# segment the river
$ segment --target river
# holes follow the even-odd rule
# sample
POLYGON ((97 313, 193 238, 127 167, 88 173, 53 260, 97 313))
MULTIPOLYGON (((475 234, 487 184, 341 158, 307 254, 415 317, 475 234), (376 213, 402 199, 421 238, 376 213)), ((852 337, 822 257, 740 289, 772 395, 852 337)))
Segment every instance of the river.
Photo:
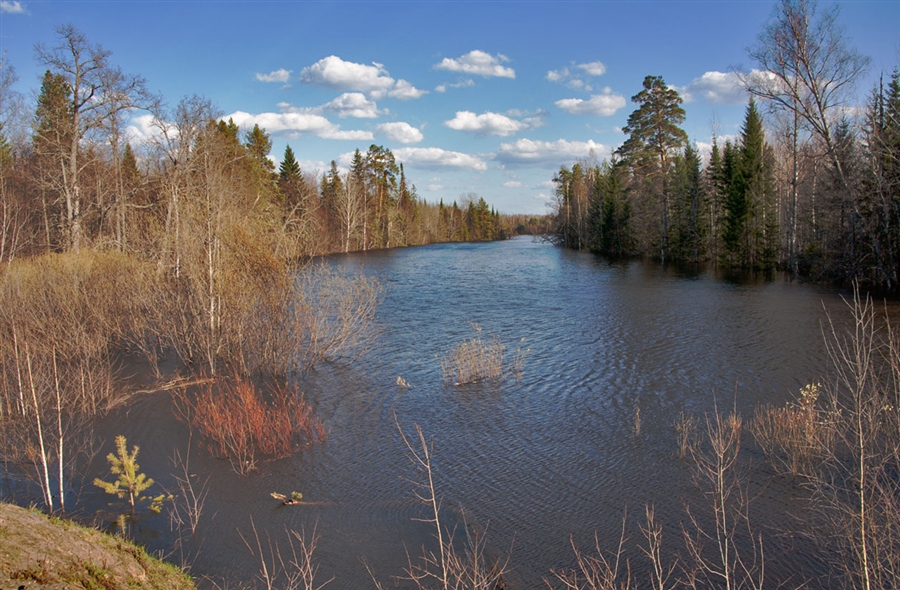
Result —
MULTIPOLYGON (((119 432, 141 447, 141 469, 172 490, 171 457, 190 448, 190 466, 196 486, 207 480, 210 490, 195 538, 182 547, 194 574, 233 584, 253 579, 260 568, 241 536, 255 548, 252 529, 287 550, 287 530, 318 530, 319 581, 334 578, 329 588, 372 588, 369 570, 391 587, 408 561, 431 543, 428 508, 415 501, 413 481, 421 481, 397 430, 411 433, 417 423, 433 444, 435 486, 442 501, 444 523, 460 532, 467 523, 484 536, 489 555, 508 555, 511 588, 541 588, 551 569, 572 565, 571 539, 589 550, 596 532, 602 547, 614 550, 627 512, 628 553, 638 574, 645 566, 638 545, 645 504, 654 504, 670 548, 680 547, 686 502, 702 512, 686 464, 678 458, 674 422, 678 414, 736 410, 748 419, 758 403, 785 403, 805 384, 822 379, 828 365, 821 331, 829 313, 845 318, 847 308, 836 291, 787 281, 780 276, 767 280, 718 276, 714 271, 691 272, 642 261, 613 262, 521 237, 506 242, 444 245, 332 256, 322 263, 379 278, 387 290, 378 314, 382 334, 374 348, 351 364, 323 364, 302 380, 301 387, 330 431, 326 443, 300 450, 293 458, 268 464, 249 478, 233 474, 227 462, 211 459, 173 416, 166 395, 151 395, 108 417, 100 428, 108 448, 119 432), (443 384, 439 359, 463 339, 475 335, 473 325, 503 341, 509 361, 518 349, 526 351, 523 374, 496 382, 457 386, 443 384), (282 507, 268 495, 300 491, 311 505, 282 507), (637 407, 641 418, 640 435, 634 433, 637 407), (398 387, 399 376, 411 387, 398 387)), ((820 569, 818 551, 791 532, 793 516, 803 515, 802 489, 774 475, 750 443, 745 453, 752 467, 744 477, 753 492, 752 524, 766 536, 769 579, 809 575, 820 569)), ((139 531, 152 550, 171 550, 174 537, 162 515, 146 520, 139 531)))

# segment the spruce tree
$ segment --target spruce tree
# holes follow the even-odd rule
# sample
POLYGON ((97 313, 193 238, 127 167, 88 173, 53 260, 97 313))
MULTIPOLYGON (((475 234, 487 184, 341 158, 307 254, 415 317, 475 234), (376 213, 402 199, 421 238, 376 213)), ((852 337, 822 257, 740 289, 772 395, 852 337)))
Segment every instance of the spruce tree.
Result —
POLYGON ((775 196, 772 154, 766 142, 762 119, 754 101, 751 97, 746 113, 741 135, 741 142, 734 155, 733 169, 725 201, 725 227, 724 240, 733 264, 745 267, 767 268, 773 264, 776 244, 776 228, 775 196))
MULTIPOLYGON (((260 165, 266 171, 270 172, 274 170, 274 165, 268 157, 272 147, 272 142, 269 134, 260 128, 258 124, 255 124, 252 130, 246 133, 244 145, 250 154, 260 165)), ((234 124, 229 119, 229 123, 234 124)))
POLYGON ((713 259, 717 259, 720 252, 722 214, 724 207, 724 193, 722 189, 723 161, 717 138, 714 135, 713 139, 709 162, 703 173, 704 179, 704 189, 706 194, 707 218, 708 252, 713 259))
POLYGON ((283 158, 279 168, 278 185, 284 197, 287 209, 296 213, 296 209, 304 204, 304 181, 300 167, 289 144, 285 150, 283 158))

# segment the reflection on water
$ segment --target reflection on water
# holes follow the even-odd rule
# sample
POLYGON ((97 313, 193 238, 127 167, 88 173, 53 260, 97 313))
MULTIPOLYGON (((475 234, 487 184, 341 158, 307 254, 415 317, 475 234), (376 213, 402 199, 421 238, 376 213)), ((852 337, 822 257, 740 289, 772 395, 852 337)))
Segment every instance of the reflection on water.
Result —
MULTIPOLYGON (((491 552, 512 551, 513 586, 538 589, 550 568, 571 565, 570 535, 586 546, 597 531, 604 546, 615 546, 624 509, 633 520, 628 535, 640 539, 637 523, 646 503, 654 504, 672 543, 679 539, 684 503, 693 490, 685 466, 675 458, 674 418, 680 413, 733 407, 748 417, 760 402, 781 403, 806 383, 822 378, 826 363, 820 328, 828 310, 843 315, 845 306, 834 292, 781 280, 721 280, 712 274, 634 261, 614 263, 521 238, 501 243, 444 245, 329 257, 325 263, 377 277, 389 288, 379 315, 385 334, 375 349, 351 366, 323 364, 300 385, 331 433, 326 443, 300 451, 291 459, 270 464, 249 479, 232 474, 226 462, 211 459, 194 440, 190 467, 211 489, 197 537, 187 544, 195 574, 234 580, 251 580, 258 568, 238 533, 251 534, 251 519, 259 531, 284 542, 286 529, 317 529, 322 535, 317 555, 323 580, 334 576, 333 588, 372 587, 364 562, 383 579, 402 574, 407 549, 414 555, 429 538, 426 508, 414 503, 409 478, 417 475, 403 448, 396 424, 408 431, 417 423, 434 442, 436 482, 449 524, 459 523, 462 512, 488 532, 491 552), (472 333, 472 323, 499 337, 512 353, 522 339, 529 350, 522 379, 444 388, 438 358, 472 333), (268 495, 299 491, 316 506, 282 507, 268 495), (634 411, 639 403, 642 417, 641 437, 633 436, 634 411), (396 386, 398 375, 412 385, 408 390, 396 386)), ((110 448, 115 434, 125 434, 130 444, 140 444, 142 469, 170 488, 172 451, 188 448, 190 440, 184 425, 173 420, 168 398, 151 395, 105 421, 102 432, 110 448)), ((772 576, 816 569, 815 554, 798 540, 781 535, 788 513, 801 510, 800 491, 787 482, 770 483, 764 464, 754 472, 760 493, 753 506, 755 524, 790 547, 767 556, 772 576)), ((144 522, 151 549, 169 549, 173 539, 162 516, 144 522)), ((104 500, 87 490, 88 504, 104 500)))

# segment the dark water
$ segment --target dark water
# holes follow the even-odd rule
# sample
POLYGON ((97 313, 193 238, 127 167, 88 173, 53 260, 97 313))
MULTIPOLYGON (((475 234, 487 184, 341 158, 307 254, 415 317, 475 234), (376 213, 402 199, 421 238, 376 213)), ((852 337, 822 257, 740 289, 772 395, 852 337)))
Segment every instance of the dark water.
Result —
MULTIPOLYGON (((679 545, 685 502, 697 499, 683 462, 677 459, 674 420, 679 413, 735 408, 747 418, 760 402, 782 403, 805 384, 821 379, 827 366, 821 329, 828 310, 840 317, 847 309, 835 292, 784 281, 725 281, 709 273, 691 274, 640 261, 617 264, 521 238, 501 243, 446 245, 333 257, 326 263, 378 277, 388 289, 379 317, 384 332, 376 348, 351 366, 325 364, 301 384, 331 433, 325 444, 302 450, 294 458, 265 465, 259 474, 244 478, 231 472, 227 463, 208 458, 194 440, 190 468, 212 487, 196 538, 186 546, 195 574, 233 582, 253 579, 259 568, 239 535, 252 535, 251 524, 286 548, 286 529, 321 532, 317 556, 322 580, 334 577, 333 588, 372 588, 365 564, 383 581, 402 574, 407 550, 415 556, 430 539, 426 508, 414 501, 410 481, 418 476, 406 454, 393 417, 408 433, 417 423, 434 442, 435 475, 447 525, 460 525, 462 515, 487 533, 489 552, 498 555, 511 549, 510 578, 515 588, 539 588, 551 568, 571 565, 570 535, 581 545, 591 544, 596 530, 602 546, 614 549, 626 509, 635 570, 641 570, 638 523, 647 503, 655 505, 672 547, 679 545), (520 345, 528 349, 523 378, 459 387, 444 387, 438 358, 473 333, 471 322, 503 340, 509 359, 520 345), (295 491, 319 505, 284 507, 269 498, 270 491, 295 491), (641 406, 641 436, 633 434, 635 409, 641 406), (411 384, 407 390, 396 385, 398 375, 411 384)), ((751 449, 747 455, 758 464, 747 476, 756 496, 750 510, 755 522, 771 541, 767 569, 773 579, 819 569, 817 551, 789 533, 793 516, 802 515, 801 490, 772 476, 751 449)), ((170 459, 174 450, 189 448, 185 426, 172 420, 168 398, 150 395, 104 423, 104 437, 122 433, 141 447, 141 469, 171 487, 170 459)), ((152 550, 170 549, 172 537, 162 516, 145 521, 142 532, 152 550)))

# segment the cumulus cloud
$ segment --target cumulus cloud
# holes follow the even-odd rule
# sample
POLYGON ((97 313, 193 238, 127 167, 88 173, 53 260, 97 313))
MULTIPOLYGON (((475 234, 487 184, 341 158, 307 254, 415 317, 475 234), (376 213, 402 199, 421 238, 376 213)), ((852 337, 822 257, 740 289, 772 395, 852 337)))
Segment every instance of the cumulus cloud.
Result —
POLYGON ((478 115, 469 111, 457 111, 454 118, 443 123, 447 127, 456 130, 483 135, 508 136, 520 131, 532 127, 527 122, 516 120, 498 113, 488 112, 478 115))
POLYGON ((408 164, 424 168, 466 168, 481 171, 488 169, 486 163, 478 157, 459 152, 445 150, 440 148, 401 148, 394 151, 396 158, 408 164))
POLYGON ((335 113, 341 118, 353 117, 354 118, 376 118, 386 113, 388 110, 379 110, 376 103, 370 100, 362 93, 354 92, 352 93, 345 93, 322 106, 323 110, 335 113))
POLYGON ((446 84, 442 84, 436 87, 435 91, 439 93, 445 93, 447 89, 454 88, 473 87, 475 84, 474 80, 470 79, 466 79, 457 83, 446 84))
POLYGON ((383 93, 387 96, 401 100, 405 100, 416 99, 428 93, 428 91, 415 88, 411 83, 401 79, 396 82, 392 89, 385 92, 383 91, 379 91, 373 92, 373 96, 377 98, 383 93))
POLYGON ((699 98, 709 103, 718 104, 741 104, 747 101, 748 95, 746 89, 739 79, 737 74, 732 72, 726 73, 715 71, 709 71, 691 81, 687 86, 677 88, 685 102, 693 102, 699 98))
MULTIPOLYGON (((147 113, 131 117, 125 131, 126 141, 136 145, 154 143, 162 139, 162 132, 160 123, 150 114, 145 114, 147 113)), ((169 129, 170 134, 176 131, 173 127, 169 129)))
POLYGON ((480 50, 474 50, 456 59, 445 58, 433 67, 436 69, 462 73, 472 75, 478 75, 484 77, 492 77, 515 78, 514 68, 506 67, 500 64, 510 61, 507 57, 501 54, 494 56, 480 50))
POLYGON ((521 188, 524 186, 522 182, 516 181, 508 181, 503 183, 504 188, 505 187, 512 188, 521 188))
POLYGON ((19 14, 24 14, 27 12, 25 8, 20 1, 16 0, 0 0, 0 13, 19 14))
POLYGON ((382 98, 386 96, 402 99, 418 98, 428 92, 417 89, 405 80, 396 80, 391 77, 383 65, 375 62, 371 65, 362 64, 345 61, 336 56, 332 55, 318 61, 314 64, 302 69, 299 78, 305 83, 317 85, 337 90, 366 92, 375 98, 382 98))
POLYGON ((291 72, 293 71, 282 68, 266 74, 260 73, 255 74, 257 80, 263 82, 274 82, 285 83, 289 81, 291 72))
POLYGON ((555 102, 556 106, 571 114, 586 115, 611 116, 626 105, 626 99, 621 95, 613 93, 608 87, 603 90, 601 94, 593 95, 587 100, 576 98, 562 99, 555 102))
POLYGON ((322 115, 297 109, 298 110, 286 110, 280 113, 260 113, 255 115, 241 111, 236 112, 225 117, 230 118, 240 127, 249 128, 256 124, 270 133, 286 133, 290 135, 298 135, 304 133, 310 133, 324 139, 370 141, 375 138, 372 132, 361 130, 343 130, 322 115))
POLYGON ((538 166, 557 167, 563 162, 587 157, 593 153, 598 158, 605 158, 611 156, 611 149, 606 145, 597 143, 592 140, 586 142, 578 141, 569 141, 562 139, 552 142, 524 139, 511 143, 501 143, 499 150, 494 155, 494 159, 506 167, 538 166))
POLYGON ((413 144, 422 141, 424 137, 420 130, 412 126, 405 122, 391 122, 378 125, 377 129, 379 133, 385 136, 390 140, 405 144, 413 144))
POLYGON ((599 61, 595 61, 593 62, 585 63, 576 65, 575 67, 583 71, 588 75, 593 76, 600 76, 606 73, 606 65, 599 61))

